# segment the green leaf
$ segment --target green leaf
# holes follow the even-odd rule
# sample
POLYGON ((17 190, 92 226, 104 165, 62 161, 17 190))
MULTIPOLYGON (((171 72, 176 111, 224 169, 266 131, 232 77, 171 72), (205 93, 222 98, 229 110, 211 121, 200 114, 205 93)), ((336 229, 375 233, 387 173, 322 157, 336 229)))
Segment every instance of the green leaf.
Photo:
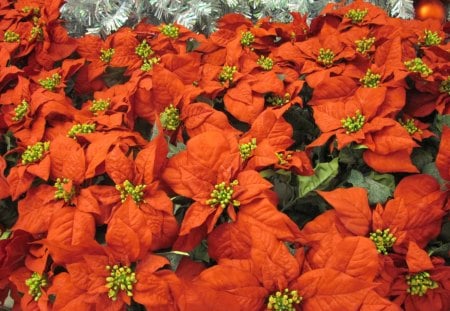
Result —
POLYGON ((0 231, 1 232, 0 239, 1 240, 5 240, 9 238, 12 233, 12 231, 8 230, 7 230, 3 232, 0 231))
POLYGON ((196 40, 192 38, 191 38, 186 41, 186 52, 191 52, 198 48, 200 45, 200 43, 196 40))
POLYGON ((176 145, 170 144, 170 143, 168 144, 169 150, 167 157, 168 158, 170 158, 175 155, 182 151, 186 150, 186 146, 185 144, 180 142, 176 142, 176 145))
POLYGON ((177 271, 176 270, 179 264, 183 257, 190 256, 190 254, 185 252, 177 251, 169 251, 171 252, 167 252, 159 253, 157 254, 167 258, 169 260, 171 267, 173 271, 177 271))
POLYGON ((199 261, 200 260, 207 263, 210 261, 210 258, 208 254, 208 249, 206 240, 204 240, 189 254, 191 255, 191 259, 195 261, 199 261))
POLYGON ((362 155, 364 151, 364 149, 360 148, 355 148, 348 146, 340 150, 339 155, 339 162, 344 164, 351 165, 351 166, 358 165, 363 162, 362 157, 362 155))
POLYGON ((440 115, 442 114, 437 114, 435 119, 432 125, 431 129, 436 135, 440 136, 441 135, 443 126, 445 126, 450 127, 450 114, 440 115))
POLYGON ((331 162, 319 163, 315 168, 315 174, 312 176, 297 176, 298 183, 299 187, 299 196, 300 198, 304 197, 311 192, 317 190, 323 190, 327 188, 332 180, 337 176, 339 169, 339 158, 334 158, 331 162))
POLYGON ((435 162, 430 162, 432 163, 428 163, 421 168, 421 172, 424 174, 427 174, 432 176, 437 179, 442 188, 446 189, 445 188, 446 181, 441 177, 439 172, 435 164, 435 162))
POLYGON ((425 166, 432 162, 433 162, 433 156, 431 152, 423 148, 414 148, 411 157, 413 164, 417 167, 422 171, 425 166))
POLYGON ((274 176, 275 176, 276 172, 272 169, 265 169, 267 170, 263 170, 259 172, 260 176, 264 178, 269 179, 274 176))
POLYGON ((360 172, 356 170, 351 170, 350 175, 347 181, 356 187, 360 187, 364 188, 368 190, 368 198, 371 205, 378 203, 384 203, 388 198, 392 196, 395 186, 394 176, 387 174, 377 174, 373 172, 370 176, 365 176, 360 172))
POLYGON ((277 78, 282 81, 284 81, 286 76, 283 74, 277 74, 277 78))
POLYGON ((428 251, 428 255, 431 256, 438 256, 442 257, 447 258, 449 257, 450 249, 450 243, 446 243, 439 246, 433 247, 428 251))
POLYGON ((368 176, 371 179, 386 186, 390 188, 392 192, 394 191, 396 186, 395 181, 395 177, 391 174, 381 174, 374 171, 371 171, 368 176))

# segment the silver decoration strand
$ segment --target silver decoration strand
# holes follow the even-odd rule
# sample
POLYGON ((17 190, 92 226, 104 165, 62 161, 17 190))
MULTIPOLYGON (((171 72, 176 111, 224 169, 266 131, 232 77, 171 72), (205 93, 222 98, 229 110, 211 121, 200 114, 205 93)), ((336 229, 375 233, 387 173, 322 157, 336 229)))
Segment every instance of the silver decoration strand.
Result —
MULTIPOLYGON (((61 9, 61 16, 66 22, 66 27, 71 35, 77 37, 88 33, 106 36, 123 26, 132 26, 145 19, 149 23, 157 25, 161 23, 178 23, 194 31, 208 35, 215 30, 217 20, 228 13, 239 13, 254 21, 269 15, 273 21, 290 22, 292 18, 289 12, 299 12, 303 14, 308 14, 308 22, 319 14, 326 4, 338 1, 322 0, 249 0, 245 1, 233 0, 215 0, 211 1, 205 0, 67 0, 61 9)), ((380 7, 388 12, 391 16, 406 19, 414 19, 414 11, 413 0, 370 0, 369 2, 380 7)), ((447 4, 447 12, 450 16, 449 4, 447 4)))
POLYGON ((390 12, 391 16, 400 18, 405 19, 410 19, 414 18, 415 12, 415 11, 412 0, 389 0, 390 12))

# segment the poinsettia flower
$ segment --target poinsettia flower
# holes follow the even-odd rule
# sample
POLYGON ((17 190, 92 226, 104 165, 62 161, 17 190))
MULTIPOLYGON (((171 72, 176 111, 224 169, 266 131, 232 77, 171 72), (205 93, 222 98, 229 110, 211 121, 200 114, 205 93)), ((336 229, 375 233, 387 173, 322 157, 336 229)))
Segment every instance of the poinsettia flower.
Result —
MULTIPOLYGON (((370 240, 359 237, 347 237, 337 244, 329 256, 323 258, 325 262, 323 268, 312 270, 306 262, 303 267, 304 254, 302 248, 295 249, 295 255, 288 251, 286 245, 264 229, 238 219, 236 223, 223 224, 212 233, 208 240, 211 247, 211 254, 215 259, 219 255, 217 270, 228 266, 243 272, 243 274, 250 273, 260 282, 260 286, 266 290, 266 299, 262 303, 270 310, 287 303, 293 310, 322 310, 319 304, 324 298, 337 308, 338 304, 342 308, 348 308, 349 300, 341 298, 347 295, 352 297, 352 303, 362 307, 366 296, 370 292, 373 300, 389 305, 388 301, 384 300, 372 290, 376 285, 372 282, 378 273, 377 250, 370 240), (337 286, 325 285, 335 278, 345 280, 347 287, 345 293, 337 286), (323 279, 331 276, 334 277, 326 281, 323 279), (354 288, 349 285, 354 283, 354 288), (365 264, 361 265, 362 260, 365 264)), ((208 269, 201 274, 199 278, 213 272, 208 269)), ((263 309, 262 305, 254 309, 263 309)), ((230 268, 230 273, 235 272, 230 268)))
POLYGON ((13 272, 10 277, 11 282, 16 286, 18 292, 22 293, 23 295, 20 299, 20 308, 24 310, 29 310, 33 309, 40 310, 51 310, 51 302, 48 291, 48 287, 51 285, 52 273, 41 273, 32 271, 25 267, 21 267, 13 272))
POLYGON ((326 212, 306 225, 303 232, 307 241, 319 241, 325 238, 329 231, 332 236, 340 235, 344 236, 353 235, 368 236, 372 239, 380 253, 387 254, 393 250, 398 253, 404 253, 408 242, 413 241, 422 247, 439 234, 442 217, 444 213, 445 192, 440 191, 439 183, 429 175, 419 174, 406 177, 398 184, 394 194, 394 198, 388 201, 383 208, 379 203, 373 211, 369 207, 366 190, 362 188, 339 188, 329 192, 321 191, 317 192, 336 210, 326 212), (420 233, 415 229, 421 227, 420 233))
POLYGON ((173 23, 161 24, 157 26, 142 22, 134 27, 134 31, 141 37, 151 38, 152 47, 159 55, 172 54, 184 54, 189 52, 188 45, 191 41, 201 45, 206 39, 203 34, 196 33, 185 27, 177 23, 173 23))
POLYGON ((44 70, 40 71, 39 74, 31 76, 31 80, 35 82, 32 86, 31 91, 34 92, 38 88, 42 88, 50 92, 55 92, 64 95, 64 89, 66 86, 65 82, 73 75, 79 70, 84 63, 84 59, 68 60, 64 60, 60 68, 56 68, 48 71, 44 70))
POLYGON ((63 94, 49 92, 42 88, 32 91, 33 87, 29 80, 22 76, 18 76, 16 87, 7 91, 0 95, 0 99, 7 104, 1 107, 2 111, 5 112, 4 118, 16 138, 24 144, 30 145, 42 140, 48 140, 46 136, 46 132, 53 127, 56 120, 63 121, 73 120, 80 113, 72 104, 71 100, 63 94))
POLYGON ((153 38, 145 36, 141 36, 130 28, 128 27, 121 27, 118 31, 111 35, 110 48, 106 51, 110 51, 111 56, 109 60, 109 65, 113 67, 126 67, 125 75, 128 76, 137 71, 142 71, 146 72, 151 70, 154 64, 158 63, 160 61, 159 57, 152 47, 153 38))
POLYGON ((342 19, 338 27, 339 31, 344 31, 352 27, 371 27, 385 25, 387 22, 387 15, 385 11, 378 7, 370 3, 365 2, 361 0, 357 0, 343 7, 330 11, 326 12, 328 15, 340 17, 342 19))
POLYGON ((395 280, 390 294, 396 303, 408 311, 416 311, 428 309, 439 310, 446 310, 450 308, 450 289, 449 285, 450 275, 450 268, 446 266, 443 258, 437 257, 431 257, 414 242, 410 242, 406 256, 406 262, 407 266, 400 269, 402 272, 395 280))
MULTIPOLYGON (((291 146, 293 142, 292 138, 292 126, 282 117, 278 117, 276 113, 272 110, 267 109, 258 116, 252 124, 251 128, 239 138, 239 147, 241 158, 246 169, 253 169, 258 170, 271 165, 288 164, 292 159, 288 156, 285 158, 282 153, 287 153, 286 149, 291 146)), ((306 154, 300 152, 295 153, 298 157, 296 159, 298 172, 302 175, 305 174, 311 174, 313 170, 310 162, 306 154)))
POLYGON ((13 167, 12 167, 7 177, 7 181, 9 185, 10 193, 13 200, 16 200, 19 196, 30 188, 35 177, 38 177, 44 180, 48 180, 50 173, 50 166, 51 161, 48 153, 50 144, 50 141, 38 142, 32 145, 29 145, 25 148, 22 147, 21 163, 13 167))
POLYGON ((403 114, 401 118, 398 120, 400 124, 404 127, 414 140, 421 142, 424 139, 429 138, 434 136, 436 135, 427 128, 429 128, 429 124, 424 123, 407 115, 408 114, 403 114))
POLYGON ((379 110, 384 100, 385 90, 378 88, 364 88, 357 91, 354 96, 343 103, 338 103, 332 102, 313 107, 314 111, 314 118, 317 124, 323 133, 320 137, 310 144, 309 147, 317 146, 321 146, 331 137, 336 136, 338 150, 352 143, 363 145, 367 149, 364 154, 364 161, 371 167, 380 172, 400 171, 411 172, 417 172, 417 168, 412 163, 409 157, 413 147, 417 146, 408 133, 401 125, 390 118, 383 117, 379 110))
MULTIPOLYGON (((161 294, 164 287, 164 280, 157 277, 157 270, 168 264, 167 259, 149 253, 146 258, 139 262, 135 268, 132 264, 136 260, 132 256, 116 257, 111 253, 111 247, 103 247, 95 244, 77 260, 66 265, 67 272, 61 273, 54 277, 53 284, 49 291, 57 296, 53 306, 53 310, 61 310, 77 306, 87 309, 107 308, 111 310, 122 310, 125 306, 131 304, 131 299, 136 293, 138 298, 144 296, 139 294, 144 291, 145 295, 151 295, 151 288, 161 294)), ((160 297, 158 302, 165 298, 170 301, 170 297, 160 297)))
POLYGON ((88 117, 84 119, 81 118, 76 121, 83 124, 89 120, 90 122, 99 125, 100 128, 109 129, 124 127, 134 128, 134 115, 132 110, 131 91, 128 85, 124 85, 118 84, 104 90, 94 92, 93 99, 84 102, 81 108, 82 115, 88 117))
POLYGON ((212 34, 207 42, 202 43, 197 50, 200 52, 205 52, 203 59, 205 63, 219 66, 237 64, 241 56, 255 51, 264 52, 268 52, 270 46, 274 45, 274 39, 276 35, 275 29, 270 27, 270 23, 266 23, 265 20, 259 20, 254 27, 251 21, 241 15, 232 13, 224 15, 218 22, 218 28, 220 29, 212 34))
POLYGON ((306 39, 309 32, 309 27, 307 21, 307 15, 305 14, 303 15, 298 12, 290 12, 292 19, 292 23, 284 23, 272 22, 270 26, 276 29, 277 36, 281 38, 280 44, 291 41, 292 42, 297 42, 302 41, 306 39))
MULTIPOLYGON (((355 57, 355 51, 351 48, 345 45, 340 39, 340 34, 336 30, 332 35, 331 33, 310 38, 305 41, 297 43, 291 48, 291 52, 283 57, 286 60, 294 60, 301 68, 300 74, 306 74, 306 81, 311 88, 316 88, 321 82, 332 76, 335 76, 341 74, 345 67, 347 62, 355 57)), ((333 32, 331 28, 329 32, 333 32)))
POLYGON ((187 149, 170 158, 162 176, 165 182, 178 194, 191 198, 195 201, 188 209, 181 225, 179 236, 191 240, 181 245, 176 243, 176 248, 182 246, 184 250, 193 248, 205 234, 211 232, 225 210, 232 221, 236 220, 236 209, 243 210, 248 204, 260 199, 273 197, 269 189, 273 186, 261 177, 255 170, 241 170, 241 161, 237 139, 219 131, 208 131, 191 138, 187 144, 187 149))
POLYGON ((76 48, 76 41, 68 35, 67 31, 61 24, 61 20, 59 20, 59 9, 63 1, 39 1, 29 2, 25 1, 20 3, 15 4, 15 10, 11 8, 5 18, 9 23, 5 24, 6 29, 2 29, 7 35, 7 41, 14 43, 14 58, 18 59, 28 55, 28 65, 35 64, 42 67, 47 70, 50 70, 55 62, 64 59, 74 52, 76 48))
POLYGON ((173 242, 178 231, 178 226, 173 214, 172 203, 160 185, 160 175, 165 166, 168 147, 162 131, 151 141, 142 150, 138 152, 134 161, 125 155, 117 145, 107 156, 105 162, 105 168, 107 173, 116 185, 115 203, 112 209, 111 218, 107 220, 108 224, 107 235, 118 237, 114 243, 123 243, 119 233, 124 230, 130 231, 130 236, 133 236, 140 246, 140 254, 143 255, 150 248, 154 250, 169 247, 173 242))
POLYGON ((164 129, 170 131, 177 132, 180 122, 180 114, 183 108, 185 102, 183 97, 185 89, 183 82, 179 79, 177 75, 164 68, 155 64, 154 70, 147 72, 136 72, 131 77, 129 82, 136 86, 131 93, 133 106, 135 114, 154 125, 156 119, 160 119, 164 129))

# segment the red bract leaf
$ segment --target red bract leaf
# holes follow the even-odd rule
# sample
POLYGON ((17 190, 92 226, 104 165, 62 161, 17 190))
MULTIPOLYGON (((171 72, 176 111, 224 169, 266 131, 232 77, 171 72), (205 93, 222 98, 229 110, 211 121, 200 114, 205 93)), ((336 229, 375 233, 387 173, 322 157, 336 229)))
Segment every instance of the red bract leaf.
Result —
POLYGON ((16 200, 20 195, 29 189, 35 177, 26 171, 26 166, 20 165, 21 166, 16 166, 11 169, 6 179, 8 183, 12 200, 16 200))
POLYGON ((252 239, 248 235, 245 226, 239 225, 236 223, 226 223, 219 226, 212 231, 208 237, 208 250, 209 256, 217 261, 224 258, 237 259, 249 258, 252 245, 252 239))
POLYGON ((53 179, 60 178, 67 178, 71 180, 76 184, 80 184, 84 181, 85 165, 85 155, 81 146, 73 139, 61 135, 54 139, 50 145, 51 171, 51 175, 53 179))
POLYGON ((413 203, 419 201, 423 201, 428 198, 432 200, 426 203, 432 203, 436 198, 433 199, 434 195, 440 196, 440 186, 438 182, 435 178, 430 175, 424 174, 417 174, 415 175, 408 176, 400 181, 397 186, 394 192, 394 197, 403 199, 405 204, 413 203))
POLYGON ((0 287, 2 287, 4 280, 8 278, 12 271, 18 268, 23 264, 30 245, 29 243, 32 242, 32 236, 26 232, 21 230, 15 230, 9 238, 0 240, 0 287))
POLYGON ((406 260, 408 267, 409 272, 413 273, 417 273, 422 271, 433 270, 434 268, 433 264, 429 256, 426 251, 422 249, 414 242, 410 242, 408 248, 406 256, 406 260))
POLYGON ((292 137, 293 131, 292 126, 282 117, 278 117, 276 113, 272 110, 265 110, 258 116, 252 124, 251 129, 244 135, 249 137, 253 137, 257 139, 257 143, 263 139, 267 139, 270 145, 276 150, 283 150, 288 147, 293 143, 292 137))
POLYGON ((193 286, 186 289, 183 295, 188 303, 184 310, 200 310, 204 308, 211 308, 219 311, 232 310, 260 310, 268 294, 267 290, 261 286, 258 280, 251 274, 246 271, 238 269, 233 267, 217 265, 206 270, 193 282, 193 286), (221 302, 219 306, 217 304, 218 300, 221 302))
POLYGON ((6 162, 3 157, 0 157, 0 199, 3 199, 9 196, 10 195, 9 186, 6 178, 4 175, 4 171, 6 167, 6 162))
POLYGON ((133 287, 133 299, 138 302, 144 305, 151 310, 175 310, 172 290, 171 287, 176 285, 179 281, 172 271, 164 270, 156 271, 169 264, 168 260, 163 257, 150 254, 140 261, 136 268, 136 274, 138 281, 133 287))
POLYGON ((164 132, 159 128, 159 135, 147 144, 137 155, 135 161, 137 169, 142 178, 143 183, 150 184, 156 180, 159 179, 161 172, 164 168, 167 161, 168 147, 167 142, 164 137, 164 132))
POLYGON ((151 199, 155 198, 158 194, 159 197, 165 196, 163 200, 159 200, 157 199, 152 202, 147 202, 151 200, 146 198, 146 203, 155 203, 155 208, 146 208, 144 203, 139 207, 145 212, 147 227, 151 230, 152 238, 151 250, 158 250, 171 247, 176 239, 179 231, 179 225, 172 212, 172 203, 165 193, 161 191, 161 192, 152 195, 151 199), (161 211, 167 201, 168 201, 170 209, 170 213, 166 211, 161 211))
POLYGON ((290 282, 300 275, 300 268, 301 266, 294 256, 290 252, 284 243, 276 238, 277 237, 268 231, 263 230, 259 227, 253 226, 248 226, 252 240, 251 263, 255 266, 254 274, 258 275, 259 280, 263 284, 265 288, 274 291, 281 288, 286 288, 290 282))
POLYGON ((119 146, 117 144, 108 154, 105 160, 105 168, 106 172, 109 176, 114 182, 116 184, 122 184, 126 180, 132 181, 134 176, 135 166, 133 160, 126 156, 119 146))
POLYGON ((14 228, 24 230, 33 234, 43 233, 48 230, 50 221, 52 216, 57 210, 63 206, 64 202, 52 202, 54 199, 55 188, 49 185, 41 185, 41 186, 29 189, 25 198, 19 201, 18 208, 19 216, 14 228))
POLYGON ((356 235, 364 236, 368 234, 371 221, 371 213, 368 202, 367 194, 367 190, 363 188, 358 188, 354 187, 349 189, 339 188, 329 192, 318 191, 319 195, 323 197, 329 204, 333 206, 337 213, 339 219, 349 231, 356 235))
POLYGON ((416 166, 412 162, 410 156, 412 152, 412 149, 405 149, 386 154, 380 154, 367 150, 363 154, 363 158, 365 163, 377 172, 381 173, 402 172, 415 173, 419 172, 416 166))
POLYGON ((225 107, 232 115, 242 122, 251 123, 255 120, 258 115, 263 111, 264 107, 264 99, 262 95, 253 94, 252 91, 251 86, 245 82, 242 82, 236 87, 230 89, 229 88, 224 97, 224 101, 225 107))
POLYGON ((183 109, 181 117, 188 133, 190 137, 195 136, 203 132, 215 130, 221 131, 225 131, 231 134, 239 134, 240 132, 231 126, 225 114, 213 108, 209 105, 204 103, 196 103, 185 106, 183 109))
POLYGON ((438 153, 436 159, 436 165, 442 178, 450 182, 450 127, 444 126, 442 130, 442 134, 438 153))
POLYGON ((49 294, 53 294, 57 297, 53 305, 54 310, 88 310, 90 306, 84 299, 83 290, 78 288, 73 284, 71 279, 68 273, 64 272, 57 275, 53 278, 51 287, 48 289, 49 294))
POLYGON ((290 287, 298 289, 299 293, 303 298, 302 302, 302 308, 304 311, 347 310, 359 310, 365 298, 370 290, 375 286, 373 283, 352 277, 342 272, 332 269, 320 269, 312 270, 303 274, 296 282, 295 286, 290 287))
POLYGON ((108 245, 117 256, 119 258, 127 256, 130 261, 135 261, 139 258, 143 258, 143 257, 149 249, 152 243, 152 233, 146 222, 146 216, 130 198, 126 198, 128 199, 117 209, 108 225, 106 236, 106 240, 108 245))
POLYGON ((44 156, 38 163, 34 163, 29 165, 25 165, 27 166, 27 173, 29 173, 35 176, 47 181, 49 178, 51 166, 51 161, 49 156, 44 156))
POLYGON ((53 214, 48 231, 47 240, 60 243, 67 246, 73 246, 82 244, 86 241, 92 240, 95 236, 95 224, 93 215, 81 212, 76 209, 66 208, 62 208, 53 214))
POLYGON ((131 258, 134 260, 138 258, 141 251, 140 246, 139 236, 137 234, 132 228, 119 218, 117 218, 113 223, 108 224, 108 230, 106 236, 107 245, 111 247, 116 257, 121 258, 131 258))
POLYGON ((368 294, 364 300, 364 301, 359 311, 401 311, 402 309, 398 305, 393 302, 392 302, 387 299, 382 297, 373 290, 368 293, 368 294))
POLYGON ((175 54, 168 53, 161 56, 161 61, 166 69, 175 74, 182 80, 185 85, 190 84, 197 80, 197 78, 200 74, 200 54, 196 54, 192 53, 179 55, 175 54))
POLYGON ((335 247, 330 247, 330 245, 339 245, 343 238, 341 234, 336 230, 334 224, 331 230, 318 241, 313 241, 315 242, 306 244, 311 247, 306 254, 306 261, 308 265, 311 269, 315 269, 324 268, 328 260, 333 256, 336 251, 335 247))
MULTIPOLYGON (((93 139, 86 150, 86 159, 88 164, 87 166, 85 178, 91 178, 97 175, 104 173, 104 161, 111 147, 116 144, 122 144, 128 146, 145 145, 145 141, 138 133, 129 131, 111 131, 107 133, 101 133, 101 132, 89 134, 89 139, 93 139)), ((88 139, 88 135, 84 138, 88 139)))
POLYGON ((203 262, 194 261, 188 257, 183 257, 178 266, 175 273, 181 279, 187 281, 191 281, 196 277, 203 271, 207 268, 206 267, 203 263, 203 262))
POLYGON ((389 75, 400 69, 406 70, 402 60, 402 46, 401 42, 400 37, 395 37, 390 40, 388 40, 383 44, 377 47, 375 55, 375 63, 384 65, 386 69, 385 76, 389 75))
POLYGON ((273 203, 267 199, 261 199, 246 205, 242 208, 240 210, 238 214, 238 219, 243 222, 247 222, 251 224, 273 233, 278 239, 283 240, 293 241, 300 236, 300 231, 297 225, 285 214, 279 211, 273 203))
POLYGON ((367 281, 373 281, 378 272, 379 266, 378 253, 373 242, 369 239, 364 237, 345 237, 342 241, 335 245, 333 254, 331 256, 326 262, 325 267, 337 270, 345 273, 351 276, 367 281))
POLYGON ((263 72, 257 75, 258 79, 255 81, 250 83, 251 87, 253 91, 262 94, 269 93, 271 92, 277 94, 282 94, 284 90, 284 85, 282 80, 278 76, 275 72, 271 71, 267 72, 263 72))
POLYGON ((170 159, 163 174, 164 179, 176 193, 204 202, 205 199, 209 198, 213 187, 217 183, 229 179, 235 176, 240 164, 240 159, 237 140, 230 137, 224 132, 212 131, 208 131, 190 139, 187 144, 187 150, 179 153, 170 159))

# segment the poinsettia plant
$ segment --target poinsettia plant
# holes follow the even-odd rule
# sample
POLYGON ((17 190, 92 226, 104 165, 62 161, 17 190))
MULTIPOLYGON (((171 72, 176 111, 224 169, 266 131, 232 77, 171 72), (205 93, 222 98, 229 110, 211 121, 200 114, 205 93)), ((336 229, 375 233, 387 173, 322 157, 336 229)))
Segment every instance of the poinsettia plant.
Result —
POLYGON ((403 20, 389 17, 382 9, 365 2, 331 4, 309 24, 303 15, 293 12, 291 24, 277 23, 266 17, 254 22, 238 14, 228 14, 219 21, 217 31, 207 38, 176 24, 153 25, 142 22, 134 27, 125 27, 106 37, 69 37, 59 16, 61 0, 0 0, 0 305, 19 310, 331 310, 450 310, 450 115, 450 45, 446 26, 436 20, 403 20))

